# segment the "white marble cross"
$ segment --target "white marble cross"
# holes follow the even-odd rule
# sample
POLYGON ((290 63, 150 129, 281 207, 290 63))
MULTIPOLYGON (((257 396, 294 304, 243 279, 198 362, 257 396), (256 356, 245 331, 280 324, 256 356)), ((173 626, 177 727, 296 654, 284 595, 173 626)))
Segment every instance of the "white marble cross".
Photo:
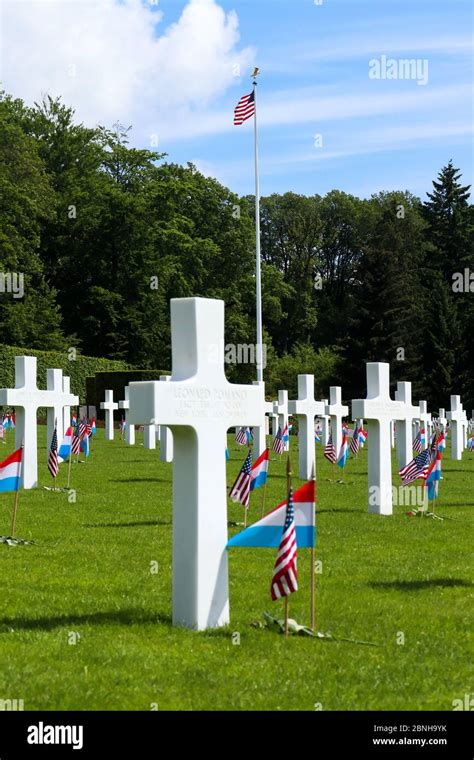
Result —
POLYGON ((151 450, 156 449, 156 425, 144 425, 143 436, 143 443, 144 449, 151 450))
POLYGON ((367 372, 367 399, 352 400, 352 412, 353 418, 361 417, 367 420, 369 440, 368 473, 369 497, 369 512, 389 515, 393 512, 390 424, 392 420, 405 420, 405 404, 401 401, 393 401, 390 397, 390 365, 386 363, 372 362, 366 364, 367 372))
POLYGON ((420 414, 420 407, 412 404, 412 386, 411 382, 398 382, 395 394, 395 400, 403 402, 404 406, 404 417, 397 422, 397 453, 399 470, 409 463, 413 458, 413 421, 419 418, 420 414))
POLYGON ((441 427, 441 431, 445 432, 447 422, 445 410, 444 408, 439 408, 438 417, 438 422, 441 427))
MULTIPOLYGON (((65 405, 63 409, 63 436, 71 425, 71 408, 69 405, 65 405)), ((70 376, 63 376, 63 394, 70 395, 70 376)), ((59 446, 61 442, 60 440, 59 446)))
POLYGON ((227 431, 234 426, 255 426, 261 424, 264 396, 263 386, 230 384, 226 379, 224 369, 224 302, 218 300, 198 298, 171 299, 172 374, 170 382, 150 381, 130 384, 131 421, 137 424, 161 424, 171 427, 174 444, 173 475, 173 623, 199 630, 226 625, 229 621, 229 601, 227 555, 227 502, 225 449, 227 445, 227 431), (219 361, 214 358, 218 351, 219 361))
POLYGON ((272 411, 270 415, 269 415, 271 419, 272 423, 271 430, 271 434, 274 439, 277 434, 278 430, 278 423, 279 419, 278 414, 277 414, 273 412, 274 404, 277 403, 276 400, 275 402, 271 402, 272 404, 272 411))
MULTIPOLYGON (((21 480, 22 488, 29 489, 36 487, 38 483, 37 450, 37 410, 41 407, 47 408, 48 419, 51 420, 50 410, 56 408, 58 412, 58 423, 63 421, 63 407, 67 405, 72 406, 76 405, 80 402, 77 396, 63 392, 62 380, 59 391, 45 390, 38 390, 37 385, 37 357, 19 356, 15 359, 15 389, 0 389, 0 405, 15 407, 16 413, 15 447, 19 448, 23 442, 24 447, 21 480)), ((59 370, 47 370, 50 384, 52 379, 51 373, 59 370)))
POLYGON ((461 421, 463 429, 463 450, 466 449, 467 445, 468 431, 468 425, 467 414, 462 404, 461 405, 463 412, 462 420, 461 421))
POLYGON ((125 386, 124 391, 124 395, 126 399, 119 401, 119 408, 125 411, 125 440, 126 444, 131 445, 135 445, 135 426, 130 423, 129 418, 130 416, 129 411, 130 407, 129 396, 129 386, 125 386))
POLYGON ((314 400, 314 375, 301 373, 298 377, 298 399, 289 401, 288 406, 289 413, 297 416, 299 425, 298 439, 299 447, 299 479, 309 480, 315 477, 316 471, 314 421, 316 416, 325 413, 325 406, 323 402, 314 400))
MULTIPOLYGON (((325 412, 319 415, 319 419, 321 420, 322 438, 322 444, 324 448, 328 444, 330 435, 330 416, 325 412)), ((328 405, 328 399, 323 399, 322 402, 324 405, 324 411, 328 405)))
POLYGON ((419 400, 419 407, 420 411, 419 418, 421 427, 425 429, 425 449, 429 446, 431 434, 432 418, 432 414, 427 412, 427 402, 424 400, 419 400))
POLYGON ((53 405, 47 409, 47 432, 46 455, 46 461, 48 461, 50 448, 55 427, 57 432, 58 446, 60 446, 64 436, 64 410, 65 406, 63 402, 64 394, 63 376, 61 369, 47 369, 47 390, 55 393, 55 400, 53 405))
MULTIPOLYGON (((288 396, 288 391, 284 390, 278 390, 278 400, 273 402, 273 413, 278 415, 278 424, 281 430, 282 434, 289 423, 288 396)), ((284 443, 284 451, 289 451, 289 428, 287 430, 288 439, 284 443)))
MULTIPOLYGON (((168 463, 173 461, 173 437, 170 428, 166 426, 158 426, 160 433, 159 437, 160 443, 160 460, 168 463)), ((171 381, 171 375, 160 376, 160 381, 167 382, 171 381)))
POLYGON ((105 439, 109 441, 114 440, 114 411, 118 409, 118 404, 113 401, 113 390, 105 390, 105 401, 100 403, 100 408, 105 411, 105 439))
POLYGON ((462 460, 463 444, 463 418, 464 412, 459 395, 450 395, 451 409, 447 414, 447 418, 450 422, 451 444, 451 455, 453 460, 462 460))
POLYGON ((331 386, 330 389, 329 404, 326 405, 325 409, 325 413, 331 417, 331 429, 333 444, 335 448, 336 456, 338 458, 342 442, 343 435, 342 430, 342 419, 349 414, 348 406, 342 404, 341 398, 342 394, 340 386, 331 386))

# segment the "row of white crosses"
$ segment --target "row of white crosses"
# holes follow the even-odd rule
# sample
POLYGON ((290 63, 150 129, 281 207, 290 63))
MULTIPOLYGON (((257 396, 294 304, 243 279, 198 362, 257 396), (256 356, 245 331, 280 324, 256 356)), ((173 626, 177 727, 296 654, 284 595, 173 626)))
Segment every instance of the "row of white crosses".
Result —
MULTIPOLYGON (((113 400, 113 390, 109 389, 105 390, 105 400, 101 402, 100 407, 105 413, 105 439, 109 441, 114 440, 114 413, 118 408, 125 410, 125 435, 126 443, 133 446, 135 442, 135 427, 130 423, 129 416, 130 405, 129 398, 129 390, 127 386, 125 389, 125 399, 118 403, 113 400)), ((156 440, 160 440, 160 435, 155 425, 144 425, 144 448, 149 450, 156 449, 156 440)), ((171 461, 168 457, 173 455, 168 453, 165 461, 171 461)), ((170 445, 166 448, 171 451, 170 445)))
POLYGON ((21 476, 21 484, 26 490, 38 486, 37 439, 37 409, 43 407, 47 409, 47 453, 50 446, 55 424, 59 441, 63 438, 64 431, 70 424, 70 407, 78 405, 79 399, 69 391, 69 377, 64 378, 60 369, 47 369, 47 390, 37 389, 37 357, 19 356, 15 358, 15 389, 0 389, 0 405, 14 407, 16 411, 15 445, 18 449, 23 444, 23 458, 21 476))
MULTIPOLYGON (((171 300, 173 370, 168 382, 149 382, 131 383, 129 387, 129 424, 159 425, 171 428, 174 442, 173 491, 173 623, 197 629, 226 625, 229 619, 226 506, 226 467, 223 455, 228 428, 238 426, 248 426, 265 431, 264 414, 278 414, 279 427, 284 430, 290 413, 298 415, 300 426, 300 476, 306 478, 312 475, 314 452, 314 419, 319 418, 328 424, 330 417, 336 449, 340 448, 343 418, 349 409, 342 405, 340 387, 331 387, 329 404, 314 400, 314 376, 298 376, 298 399, 289 402, 286 391, 280 391, 278 401, 271 405, 264 398, 263 383, 250 386, 230 384, 225 377, 223 355, 217 365, 209 348, 224 345, 224 304, 220 301, 192 298, 171 300)), ((352 401, 352 419, 366 419, 369 430, 369 487, 377 486, 376 499, 369 499, 370 511, 386 515, 392 512, 390 436, 391 422, 399 421, 399 461, 411 459, 412 452, 411 426, 414 418, 420 418, 420 409, 412 405, 410 384, 399 383, 397 390, 397 400, 392 402, 389 392, 389 364, 371 363, 367 365, 368 390, 366 399, 352 401)), ((261 436, 257 434, 260 441, 256 450, 262 449, 261 436)), ((457 423, 455 410, 451 425, 457 423)))

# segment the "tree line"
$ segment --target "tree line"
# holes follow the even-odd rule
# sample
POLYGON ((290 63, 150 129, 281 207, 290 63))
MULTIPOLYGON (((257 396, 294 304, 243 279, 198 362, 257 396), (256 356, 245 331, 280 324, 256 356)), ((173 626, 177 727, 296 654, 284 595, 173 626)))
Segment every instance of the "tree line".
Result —
MULTIPOLYGON (((50 96, 31 107, 5 93, 0 93, 0 286, 0 342, 45 350, 65 350, 72 346, 88 355, 124 360, 140 368, 171 367, 169 303, 171 297, 207 296, 226 301, 226 343, 245 346, 255 342, 255 259, 254 196, 239 197, 214 179, 203 176, 190 162, 185 166, 166 162, 165 153, 129 147, 130 127, 88 127, 75 121, 73 109, 50 96), (24 273, 24 294, 21 299, 8 292, 7 273, 24 273)), ((424 202, 407 191, 385 191, 364 200, 336 189, 324 195, 274 194, 261 200, 263 314, 267 365, 264 373, 269 395, 284 387, 295 393, 297 372, 314 372, 318 395, 326 395, 328 383, 343 385, 343 398, 365 396, 365 361, 389 361, 393 380, 412 380, 415 398, 427 398, 432 408, 448 405, 450 393, 460 393, 469 413, 474 404, 472 337, 474 333, 474 213, 460 170, 449 161, 439 172, 424 202)), ((225 365, 229 380, 249 382, 255 377, 255 366, 245 361, 225 365)))

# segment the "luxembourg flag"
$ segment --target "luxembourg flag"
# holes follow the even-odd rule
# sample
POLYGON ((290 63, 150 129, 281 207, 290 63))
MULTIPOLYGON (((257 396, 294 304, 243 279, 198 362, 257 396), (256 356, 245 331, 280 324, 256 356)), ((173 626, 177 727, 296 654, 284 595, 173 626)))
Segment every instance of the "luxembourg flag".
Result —
POLYGON ((80 449, 84 454, 87 458, 89 455, 89 437, 86 432, 83 437, 80 443, 80 449))
POLYGON ((474 451, 474 436, 473 436, 468 440, 467 445, 467 447, 469 451, 474 451))
POLYGON ((284 443, 287 443, 289 440, 289 428, 287 423, 284 428, 282 436, 284 443))
POLYGON ((96 422, 95 417, 93 417, 90 422, 91 428, 91 434, 94 435, 96 434, 96 422))
POLYGON ((443 431, 439 436, 436 441, 436 447, 440 450, 438 451, 444 452, 444 451, 446 447, 446 439, 445 434, 443 431))
POLYGON ((250 478, 250 491, 253 491, 266 484, 268 475, 269 455, 269 449, 267 448, 255 461, 251 467, 250 478))
POLYGON ((14 452, 2 462, 0 464, 0 492, 18 491, 20 486, 20 475, 23 453, 23 449, 21 448, 14 452))
MULTIPOLYGON (((227 546, 278 548, 281 542, 282 530, 285 523, 287 504, 286 500, 260 520, 234 536, 229 540, 227 546)), ((293 493, 296 540, 298 549, 314 547, 316 534, 315 519, 315 481, 309 481, 293 493)))
POLYGON ((438 495, 439 482, 441 479, 441 452, 438 450, 429 468, 425 483, 427 488, 428 500, 433 501, 438 495))
POLYGON ((337 464, 340 468, 344 468, 346 462, 349 455, 348 447, 347 442, 347 436, 344 432, 338 459, 337 464))
POLYGON ((66 460, 69 456, 71 451, 72 439, 72 427, 68 427, 65 435, 58 452, 58 458, 59 462, 66 460))
POLYGON ((359 431, 359 443, 361 447, 363 447, 366 441, 367 437, 367 432, 361 427, 359 431))

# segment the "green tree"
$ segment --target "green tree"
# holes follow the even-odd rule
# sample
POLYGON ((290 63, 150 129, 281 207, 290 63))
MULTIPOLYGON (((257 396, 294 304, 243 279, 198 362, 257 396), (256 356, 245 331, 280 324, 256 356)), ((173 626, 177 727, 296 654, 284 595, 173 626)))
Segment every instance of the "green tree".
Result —
POLYGON ((63 347, 66 343, 61 328, 61 317, 54 289, 47 284, 42 260, 39 253, 42 227, 52 217, 54 208, 54 194, 39 154, 36 141, 24 132, 23 123, 25 112, 22 102, 0 93, 0 264, 2 279, 13 276, 23 277, 24 297, 16 298, 12 292, 0 292, 0 330, 3 341, 38 348, 53 349, 63 347))

